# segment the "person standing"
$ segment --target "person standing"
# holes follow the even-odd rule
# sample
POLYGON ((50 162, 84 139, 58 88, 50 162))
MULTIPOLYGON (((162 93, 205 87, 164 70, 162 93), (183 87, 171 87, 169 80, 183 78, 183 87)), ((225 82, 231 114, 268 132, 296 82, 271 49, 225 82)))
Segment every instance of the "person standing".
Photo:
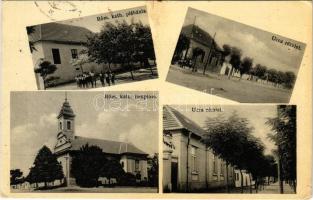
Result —
POLYGON ((100 81, 103 88, 105 86, 104 79, 104 75, 102 71, 101 71, 99 75, 100 81))
POLYGON ((109 86, 110 86, 110 73, 108 71, 106 74, 106 81, 109 86))
POLYGON ((115 75, 114 71, 111 75, 111 79, 112 85, 115 85, 115 75))

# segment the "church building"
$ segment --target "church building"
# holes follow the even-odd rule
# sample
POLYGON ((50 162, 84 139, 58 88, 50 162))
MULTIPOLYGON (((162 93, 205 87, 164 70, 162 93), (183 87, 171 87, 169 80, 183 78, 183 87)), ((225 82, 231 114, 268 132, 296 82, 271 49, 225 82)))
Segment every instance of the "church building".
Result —
POLYGON ((148 176, 147 159, 148 154, 144 152, 132 144, 130 143, 106 140, 76 136, 75 133, 75 115, 66 97, 65 100, 57 117, 57 125, 58 129, 57 134, 57 140, 56 144, 54 148, 54 152, 62 166, 66 181, 67 186, 74 185, 76 184, 75 179, 71 173, 71 163, 73 154, 80 149, 84 144, 93 145, 100 147, 107 156, 109 158, 118 158, 125 172, 131 173, 135 175, 140 174, 141 181, 147 180, 148 176))

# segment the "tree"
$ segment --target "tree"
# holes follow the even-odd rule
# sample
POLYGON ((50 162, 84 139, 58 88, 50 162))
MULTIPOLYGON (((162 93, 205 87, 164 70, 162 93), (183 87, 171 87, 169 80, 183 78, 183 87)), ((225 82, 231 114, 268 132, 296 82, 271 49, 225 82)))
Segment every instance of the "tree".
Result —
POLYGON ((253 59, 248 57, 245 57, 241 63, 241 65, 239 67, 240 75, 240 79, 242 76, 242 75, 250 71, 252 67, 253 63, 253 59))
POLYGON ((10 170, 10 185, 13 185, 17 183, 19 179, 23 178, 23 171, 22 173, 20 169, 12 169, 14 170, 10 170))
POLYGON ((277 108, 277 117, 269 118, 267 122, 271 127, 272 133, 269 133, 268 136, 272 141, 274 141, 277 147, 277 152, 281 170, 281 181, 286 180, 291 182, 295 192, 296 192, 296 160, 296 106, 292 105, 278 105, 277 108))
POLYGON ((150 186, 154 186, 157 187, 158 185, 158 176, 159 168, 158 157, 158 153, 155 153, 153 157, 149 159, 148 158, 148 163, 150 167, 148 169, 148 178, 149 184, 150 186))
POLYGON ((234 69, 237 70, 239 69, 241 63, 241 59, 242 53, 240 49, 236 47, 232 47, 231 50, 231 54, 230 63, 232 66, 230 73, 229 72, 228 77, 229 79, 234 69))
POLYGON ((288 71, 286 72, 285 73, 285 77, 284 86, 289 89, 292 89, 294 85, 296 78, 296 76, 294 72, 288 71))
POLYGON ((71 60, 70 63, 74 66, 79 66, 81 70, 81 73, 84 73, 83 66, 84 64, 89 63, 90 63, 90 61, 89 57, 87 53, 83 51, 83 52, 80 53, 77 58, 71 60))
POLYGON ((26 27, 28 38, 29 36, 29 47, 32 54, 33 51, 37 51, 37 50, 34 45, 34 42, 30 40, 30 35, 34 33, 35 33, 35 26, 30 26, 26 27))
POLYGON ((79 186, 84 187, 93 187, 97 186, 98 181, 98 177, 99 178, 103 168, 107 163, 108 162, 101 148, 98 147, 93 145, 89 146, 89 144, 87 143, 81 147, 79 151, 75 152, 73 156, 71 168, 71 171, 76 180, 76 182, 79 186))
POLYGON ((125 174, 125 172, 122 167, 122 166, 118 160, 116 159, 110 159, 112 160, 107 160, 104 165, 103 165, 101 169, 100 176, 108 178, 110 180, 112 178, 117 178, 115 179, 120 180, 123 175, 125 174))
POLYGON ((223 57, 225 57, 231 54, 231 50, 232 50, 230 46, 228 44, 224 44, 222 48, 223 48, 223 52, 222 50, 223 57))
POLYGON ((57 69, 56 65, 52 64, 50 61, 42 60, 41 61, 38 66, 35 66, 35 73, 39 73, 43 80, 44 84, 44 89, 46 89, 46 79, 49 74, 53 74, 56 70, 57 69))
POLYGON ((64 175, 61 164, 58 162, 56 157, 47 146, 44 145, 39 151, 36 157, 33 165, 30 169, 30 171, 26 179, 31 183, 37 183, 44 182, 45 186, 46 187, 47 187, 47 183, 56 180, 60 180, 64 178, 64 175))
POLYGON ((137 55, 142 54, 144 59, 145 65, 148 65, 148 58, 155 59, 153 47, 153 43, 150 28, 139 23, 133 23, 129 24, 125 21, 121 22, 117 22, 116 24, 108 23, 101 29, 100 33, 94 34, 88 37, 86 45, 88 49, 88 54, 92 60, 99 64, 108 63, 109 70, 111 71, 110 64, 115 63, 119 64, 131 73, 131 78, 134 80, 133 71, 133 66, 134 56, 137 55))
POLYGON ((257 65, 253 68, 252 67, 253 71, 252 69, 252 75, 256 76, 260 79, 265 79, 265 74, 267 70, 267 67, 259 64, 255 64, 257 65))
MULTIPOLYGON (((205 53, 201 48, 197 47, 193 49, 192 53, 193 65, 193 70, 191 71, 197 71, 197 60, 199 56, 204 56, 205 53)), ((203 73, 205 73, 205 68, 204 71, 203 73)))
POLYGON ((183 51, 189 48, 190 41, 187 36, 183 33, 182 32, 179 36, 177 44, 175 49, 174 54, 172 61, 172 62, 176 62, 174 61, 181 59, 181 55, 183 51))
MULTIPOLYGON (((233 113, 230 117, 226 118, 225 116, 221 115, 215 118, 207 118, 205 122, 205 128, 207 133, 203 139, 203 141, 206 145, 212 149, 214 153, 222 158, 226 161, 226 169, 228 169, 229 164, 236 166, 240 169, 240 171, 246 167, 244 158, 243 154, 248 135, 252 131, 252 127, 249 126, 247 119, 239 117, 237 113, 233 113)), ((226 178, 227 183, 226 185, 228 193, 229 191, 228 174, 228 170, 226 170, 226 178)))
POLYGON ((278 80, 278 71, 275 69, 268 69, 267 72, 268 76, 268 80, 274 83, 275 83, 275 86, 277 84, 278 80))

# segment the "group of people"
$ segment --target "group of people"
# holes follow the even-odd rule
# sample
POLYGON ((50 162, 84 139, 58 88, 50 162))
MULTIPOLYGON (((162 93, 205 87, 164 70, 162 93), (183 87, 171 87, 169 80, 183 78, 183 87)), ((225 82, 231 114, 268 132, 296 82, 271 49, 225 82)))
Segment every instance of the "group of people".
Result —
POLYGON ((111 83, 113 86, 115 83, 115 75, 113 72, 109 72, 103 73, 102 70, 99 74, 95 74, 95 73, 91 71, 89 72, 84 72, 81 74, 76 75, 75 79, 77 84, 77 87, 82 88, 87 88, 92 87, 90 88, 95 88, 97 87, 97 83, 98 77, 100 81, 103 88, 105 85, 105 81, 110 87, 111 83))
POLYGON ((105 81, 110 87, 111 83, 113 86, 115 83, 115 74, 113 72, 109 72, 103 73, 102 70, 99 74, 99 78, 101 83, 104 88, 105 85, 105 81))

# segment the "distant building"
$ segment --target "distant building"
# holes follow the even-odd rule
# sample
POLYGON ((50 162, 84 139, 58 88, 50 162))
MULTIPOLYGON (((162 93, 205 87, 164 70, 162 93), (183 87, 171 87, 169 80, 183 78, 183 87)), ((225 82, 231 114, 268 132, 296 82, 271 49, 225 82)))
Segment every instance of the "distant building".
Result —
POLYGON ((163 154, 163 187, 164 191, 184 191, 196 189, 211 188, 223 187, 226 186, 226 171, 228 169, 228 181, 229 185, 234 186, 234 169, 231 165, 226 169, 226 163, 226 162, 215 155, 213 153, 201 140, 205 131, 199 126, 176 110, 168 106, 163 106, 163 139, 164 143, 163 154))
MULTIPOLYGON (((57 70, 52 74, 48 76, 56 77, 55 82, 58 84, 73 81, 76 75, 81 72, 81 66, 76 66, 74 67, 71 63, 72 60, 77 59, 81 51, 86 49, 85 45, 87 41, 87 37, 93 34, 91 31, 83 27, 69 25, 58 23, 48 23, 34 26, 34 32, 29 35, 29 41, 33 43, 35 49, 32 53, 32 57, 34 65, 39 65, 42 60, 49 61, 57 66, 57 70)), ((92 70, 96 72, 100 71, 102 67, 94 63, 87 63, 83 65, 83 70, 88 72, 88 71, 92 70)), ((43 85, 41 77, 37 73, 36 76, 37 85, 43 85)))
POLYGON ((75 180, 71 172, 71 163, 73 155, 77 151, 85 144, 94 145, 100 147, 107 156, 108 159, 113 159, 111 158, 119 159, 122 166, 125 172, 131 173, 135 175, 140 174, 141 181, 147 180, 148 176, 147 158, 148 154, 139 149, 135 146, 133 144, 122 142, 106 140, 75 136, 75 114, 66 98, 57 117, 58 124, 58 128, 57 141, 54 150, 58 160, 62 165, 66 180, 67 185, 75 185, 75 180))
POLYGON ((217 71, 220 67, 222 64, 222 50, 217 44, 214 40, 214 38, 208 33, 199 27, 195 25, 187 25, 182 28, 181 33, 185 35, 189 40, 190 41, 189 48, 181 52, 181 56, 180 54, 181 59, 185 59, 186 58, 191 59, 196 59, 196 64, 198 69, 203 69, 206 64, 207 66, 206 70, 207 69, 213 71, 217 71), (194 57, 195 50, 202 52, 195 58, 194 57))

